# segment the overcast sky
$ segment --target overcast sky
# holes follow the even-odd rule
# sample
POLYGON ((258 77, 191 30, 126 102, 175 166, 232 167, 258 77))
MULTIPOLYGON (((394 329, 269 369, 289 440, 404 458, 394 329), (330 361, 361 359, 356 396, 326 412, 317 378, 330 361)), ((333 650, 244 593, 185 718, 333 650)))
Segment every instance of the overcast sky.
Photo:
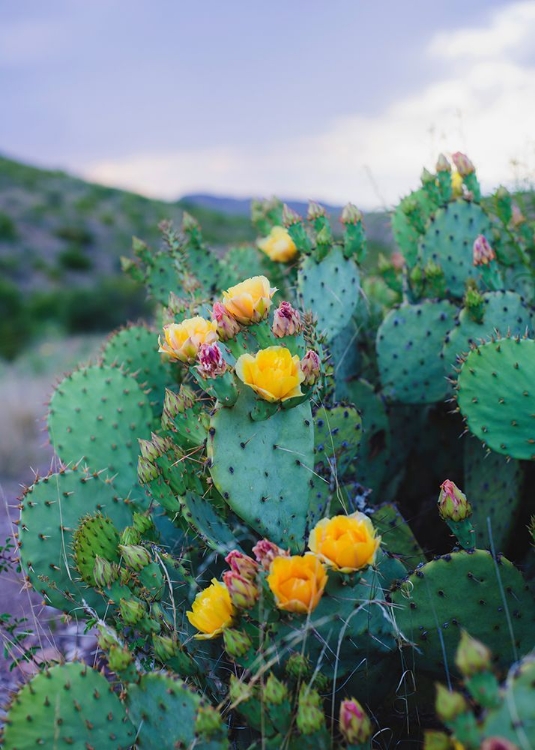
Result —
POLYGON ((476 164, 485 188, 532 177, 535 160, 535 1, 473 0, 272 0, 263 3, 246 0, 55 0, 2 0, 0 7, 0 153, 45 167, 61 168, 90 179, 170 199, 195 191, 235 196, 279 196, 343 203, 349 200, 364 208, 389 206, 416 185, 423 165, 432 167, 439 152, 466 151, 476 164))

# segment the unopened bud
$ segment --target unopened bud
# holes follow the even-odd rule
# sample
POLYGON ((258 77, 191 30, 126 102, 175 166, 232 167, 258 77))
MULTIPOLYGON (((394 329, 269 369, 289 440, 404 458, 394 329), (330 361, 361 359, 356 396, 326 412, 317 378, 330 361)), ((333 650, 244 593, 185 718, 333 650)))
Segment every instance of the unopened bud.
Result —
POLYGON ((145 439, 138 438, 138 441, 140 449, 140 455, 145 459, 150 462, 154 462, 160 455, 156 447, 153 442, 145 439))
POLYGON ((458 522, 470 517, 472 514, 472 507, 463 492, 450 480, 445 480, 441 486, 438 502, 438 508, 441 518, 446 521, 453 521, 458 522))
POLYGON ((284 556, 289 556, 289 552, 279 547, 275 544, 267 539, 263 539, 254 546, 252 550, 257 560, 264 570, 269 570, 271 564, 275 557, 284 556))
POLYGON ((199 222, 192 216, 188 212, 184 211, 182 219, 182 229, 185 233, 195 229, 199 228, 199 222))
POLYGON ((167 660, 173 658, 179 650, 176 642, 172 637, 153 634, 152 639, 155 656, 156 656, 158 660, 165 664, 167 660))
POLYGON ((433 184, 435 181, 435 176, 425 168, 423 168, 421 176, 421 181, 424 186, 429 184, 433 184))
POLYGON ((484 235, 478 235, 475 240, 473 246, 473 265, 476 266, 487 265, 496 258, 496 254, 492 248, 484 235))
POLYGON ((339 726, 342 735, 348 744, 355 745, 363 744, 371 738, 373 731, 372 725, 370 719, 359 702, 355 699, 348 699, 341 702, 340 709, 339 726))
POLYGON ((215 733, 220 731, 223 727, 222 718, 218 710, 210 705, 204 705, 197 708, 195 723, 195 733, 204 738, 208 738, 215 733))
POLYGON ((451 166, 448 160, 445 155, 441 153, 437 159, 436 168, 437 173, 440 172, 451 172, 451 166))
POLYGON ((258 563, 250 557, 237 550, 233 550, 226 556, 225 560, 230 567, 232 571, 247 579, 255 580, 258 569, 258 563))
POLYGON ((398 251, 391 252, 390 261, 393 267, 397 270, 401 270, 405 267, 406 263, 405 258, 402 253, 398 251))
POLYGON ((137 471, 139 483, 143 485, 149 483, 158 477, 158 469, 156 465, 142 456, 139 456, 138 461, 138 471, 137 471))
POLYGON ((470 677, 478 673, 491 669, 491 652, 484 644, 470 636, 466 630, 462 630, 461 637, 456 653, 455 663, 464 677, 470 677))
POLYGON ((289 302, 283 301, 275 311, 272 328, 273 334, 278 338, 295 335, 302 330, 302 323, 299 311, 293 308, 289 302))
POLYGON ((133 526, 128 526, 121 532, 120 539, 120 544, 125 545, 134 545, 138 544, 141 538, 141 533, 133 526))
POLYGON ((484 739, 480 747, 480 750, 520 750, 519 746, 512 742, 508 739, 503 737, 498 736, 489 737, 484 739))
POLYGON ((232 570, 223 573, 223 580, 229 593, 233 605, 239 609, 251 609, 258 600, 260 592, 256 583, 250 579, 245 578, 232 570))
POLYGON ((317 353, 312 350, 308 350, 303 358, 300 362, 300 366, 301 370, 304 375, 304 385, 310 386, 315 384, 319 378, 321 373, 321 362, 317 353))
POLYGON ((326 213, 324 208, 319 204, 311 200, 308 207, 307 218, 309 221, 313 221, 321 217, 325 217, 326 213))
POLYGON ((460 152, 455 152, 457 153, 452 154, 452 160, 459 174, 464 177, 475 172, 475 168, 473 164, 469 158, 464 154, 460 152))
POLYGON ((282 218, 284 226, 287 227, 301 222, 302 220, 300 216, 295 211, 285 204, 284 203, 283 209, 282 218))
POLYGON ((240 332, 241 327, 237 320, 231 316, 225 306, 219 302, 213 304, 212 317, 217 326, 217 330, 220 340, 225 341, 232 339, 240 332))
POLYGON ((449 690, 438 682, 436 685, 437 694, 436 692, 435 708, 438 718, 445 723, 452 721, 460 715, 468 710, 468 705, 466 700, 461 693, 449 690))
POLYGON ((246 654, 252 646, 252 642, 249 636, 245 632, 232 628, 225 628, 223 631, 224 647, 227 654, 233 658, 240 658, 246 654))
POLYGON ((340 220, 344 224, 356 224, 363 221, 363 216, 359 209, 355 205, 348 203, 343 209, 340 220))
POLYGON ((143 605, 140 601, 132 599, 128 599, 121 598, 119 604, 119 608, 122 619, 126 625, 132 626, 139 622, 145 616, 145 609, 143 605))
POLYGON ((152 519, 148 516, 142 513, 134 512, 133 517, 133 524, 134 528, 142 534, 146 532, 154 526, 152 519))
POLYGON ((126 670, 133 662, 134 658, 132 654, 129 650, 118 645, 112 645, 108 652, 108 665, 111 670, 116 673, 126 670))
POLYGON ((222 376, 227 371, 227 364, 223 358, 221 350, 217 344, 203 344, 199 349, 197 370, 203 378, 213 378, 222 376))
POLYGON ((97 637, 97 642, 100 649, 104 651, 108 651, 111 647, 119 644, 118 638, 116 632, 106 625, 97 624, 97 629, 99 633, 97 637))
POLYGON ((311 674, 311 666, 307 657, 300 653, 294 653, 289 658, 286 664, 285 671, 288 676, 297 681, 307 680, 311 674))
POLYGON ((453 746, 451 739, 446 733, 434 730, 426 730, 424 733, 424 743, 423 750, 452 750, 453 746))
POLYGON ((143 546, 136 544, 121 545, 120 543, 119 548, 123 560, 127 567, 135 571, 139 571, 145 567, 150 563, 150 556, 147 550, 143 546))
POLYGON ((263 696, 265 701, 275 705, 279 705, 288 700, 288 687, 274 675, 271 672, 265 684, 263 696))
POLYGON ((305 735, 312 734, 321 730, 325 725, 325 715, 321 705, 321 697, 317 691, 309 688, 307 684, 303 683, 300 688, 296 721, 299 732, 305 735))
POLYGON ((119 567, 117 564, 113 563, 98 555, 95 556, 93 571, 93 577, 96 584, 99 588, 105 588, 111 585, 119 577, 119 567))

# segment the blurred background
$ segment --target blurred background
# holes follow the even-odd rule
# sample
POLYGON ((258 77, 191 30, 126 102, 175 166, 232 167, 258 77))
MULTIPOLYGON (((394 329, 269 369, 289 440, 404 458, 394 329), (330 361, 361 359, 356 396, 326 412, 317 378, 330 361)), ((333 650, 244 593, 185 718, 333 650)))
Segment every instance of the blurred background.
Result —
POLYGON ((54 380, 83 360, 95 355, 105 334, 123 323, 152 313, 141 290, 121 272, 120 257, 130 255, 132 235, 158 244, 158 223, 165 218, 179 222, 184 209, 200 220, 206 240, 215 247, 256 241, 248 219, 250 198, 277 195, 301 212, 309 198, 325 203, 334 216, 348 200, 363 210, 373 255, 393 251, 388 210, 418 182, 422 166, 433 167, 439 152, 465 151, 476 165, 485 192, 503 184, 514 190, 531 190, 535 160, 535 1, 490 0, 377 0, 346 0, 268 3, 165 0, 150 4, 141 0, 29 0, 0 4, 0 302, 0 573, 16 497, 37 472, 46 473, 53 459, 43 429, 46 404, 54 380))

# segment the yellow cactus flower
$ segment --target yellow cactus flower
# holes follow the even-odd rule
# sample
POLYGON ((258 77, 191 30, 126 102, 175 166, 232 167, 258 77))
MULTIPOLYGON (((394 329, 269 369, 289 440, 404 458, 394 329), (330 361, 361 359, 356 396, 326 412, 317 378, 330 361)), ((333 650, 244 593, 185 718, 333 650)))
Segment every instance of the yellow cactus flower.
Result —
POLYGON ((287 348, 280 346, 273 346, 258 351, 255 356, 247 353, 240 356, 236 362, 235 369, 237 375, 243 383, 249 386, 263 399, 272 403, 303 395, 300 387, 305 377, 300 367, 300 361, 297 355, 292 356, 287 348))
POLYGON ((461 197, 463 194, 463 179, 461 175, 458 171, 453 171, 451 175, 451 179, 452 193, 453 197, 461 197))
POLYGON ((267 317, 272 302, 271 299, 277 288, 271 288, 269 280, 264 276, 255 276, 236 285, 223 292, 223 305, 231 316, 244 325, 248 325, 259 322, 267 317))
POLYGON ((200 347, 204 344, 212 344, 218 340, 217 325, 215 321, 209 321, 197 316, 178 323, 174 323, 164 326, 164 340, 159 336, 159 352, 166 353, 173 359, 189 363, 193 362, 196 358, 200 347))
POLYGON ((267 579, 268 584, 275 598, 276 606, 280 609, 291 612, 306 614, 314 610, 318 604, 320 600, 327 582, 327 573, 321 561, 315 555, 306 554, 302 556, 278 556, 272 561, 267 579))
POLYGON ((214 578, 210 586, 198 593, 192 605, 192 610, 185 613, 191 625, 201 632, 194 637, 198 639, 211 639, 221 634, 225 628, 230 627, 233 623, 236 611, 232 603, 228 589, 223 583, 214 578))
POLYGON ((284 227, 278 226, 274 226, 271 230, 269 235, 265 238, 257 241, 258 248, 263 252, 273 261, 285 263, 293 259, 297 253, 297 248, 289 233, 284 227))
POLYGON ((319 521, 310 534, 309 541, 309 549, 328 565, 341 572, 347 573, 359 570, 374 563, 381 540, 368 516, 360 512, 356 512, 349 516, 339 515, 330 519, 326 518, 319 521))

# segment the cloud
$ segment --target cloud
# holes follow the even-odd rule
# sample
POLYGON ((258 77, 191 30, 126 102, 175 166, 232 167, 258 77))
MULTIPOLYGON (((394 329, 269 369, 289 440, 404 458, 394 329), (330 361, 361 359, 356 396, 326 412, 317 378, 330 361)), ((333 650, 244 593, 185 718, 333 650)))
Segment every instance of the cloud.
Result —
POLYGON ((288 197, 306 197, 337 203, 353 201, 364 208, 391 205, 416 185, 423 165, 432 168, 439 152, 466 151, 476 164, 484 189, 489 190, 500 184, 513 184, 515 162, 522 162, 527 173, 535 164, 535 148, 533 138, 535 131, 535 66, 515 59, 514 52, 535 34, 535 2, 519 2, 494 13, 485 27, 459 30, 448 35, 438 34, 429 43, 423 65, 439 59, 447 63, 447 73, 422 89, 393 102, 380 113, 372 116, 360 113, 332 120, 322 134, 266 143, 262 152, 245 147, 212 148, 132 155, 127 159, 111 160, 90 165, 86 172, 92 179, 118 185, 172 199, 189 192, 207 191, 239 196, 276 194, 288 197))

